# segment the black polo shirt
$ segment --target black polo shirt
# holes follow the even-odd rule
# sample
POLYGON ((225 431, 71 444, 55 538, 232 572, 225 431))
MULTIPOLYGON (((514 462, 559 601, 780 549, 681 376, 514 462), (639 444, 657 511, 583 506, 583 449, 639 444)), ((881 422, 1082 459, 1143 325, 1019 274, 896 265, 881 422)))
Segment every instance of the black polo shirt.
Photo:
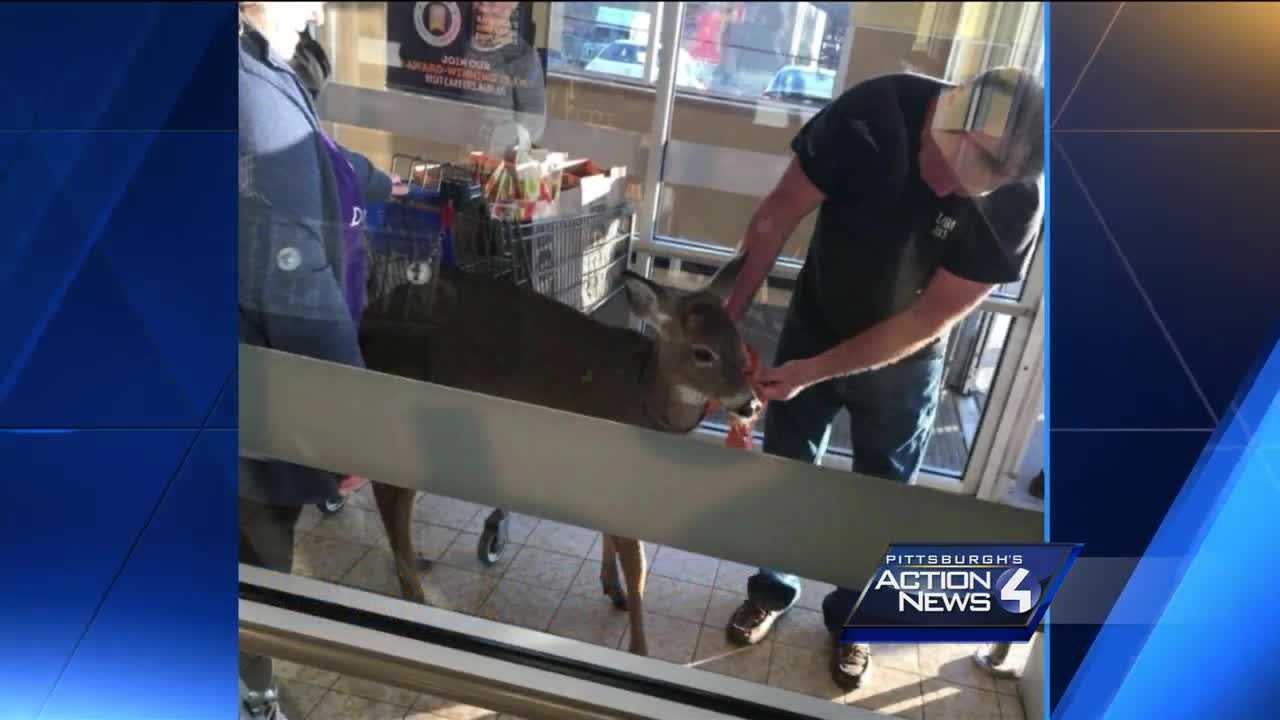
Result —
MULTIPOLYGON (((904 310, 915 301, 939 268, 977 283, 1000 284, 1019 281, 1043 216, 1041 182, 1005 186, 979 199, 959 196, 937 197, 920 177, 919 162, 923 128, 929 105, 949 83, 914 74, 895 74, 872 79, 851 88, 807 122, 791 144, 804 175, 825 195, 797 289, 793 309, 816 326, 829 331, 828 345, 837 344, 904 310)), ((921 354, 941 354, 944 343, 938 340, 921 354)))

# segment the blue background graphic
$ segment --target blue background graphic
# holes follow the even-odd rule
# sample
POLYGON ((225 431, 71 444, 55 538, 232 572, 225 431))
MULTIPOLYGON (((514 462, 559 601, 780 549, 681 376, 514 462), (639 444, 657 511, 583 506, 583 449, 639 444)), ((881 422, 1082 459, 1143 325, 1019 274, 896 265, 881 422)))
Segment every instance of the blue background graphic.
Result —
POLYGON ((236 697, 235 310, 236 156, 235 6, 231 3, 159 4, 30 4, 0 4, 0 207, 6 220, 0 246, 0 447, 5 491, 0 507, 0 539, 10 560, 0 593, 0 720, 127 720, 228 718, 236 697))
POLYGON ((1249 608, 1252 597, 1263 606, 1273 577, 1275 534, 1257 515, 1280 500, 1275 478, 1277 438, 1264 421, 1279 388, 1267 361, 1280 332, 1280 261, 1269 229, 1280 226, 1280 210, 1272 190, 1280 151, 1280 96, 1263 89, 1273 76, 1280 5, 1262 3, 1056 3, 1050 6, 1051 170, 1048 315, 1049 538, 1084 543, 1084 557, 1151 557, 1135 569, 1127 584, 1091 599, 1113 607, 1115 617, 1153 617, 1151 609, 1165 608, 1160 624, 1054 625, 1049 611, 1049 702, 1055 718, 1269 718, 1275 711, 1280 675, 1268 658, 1280 650, 1275 624, 1249 608), (1213 585, 1232 569, 1251 581, 1213 585), (1155 562, 1171 559, 1177 573, 1160 572, 1155 562), (1125 611, 1135 603, 1146 613, 1125 611))

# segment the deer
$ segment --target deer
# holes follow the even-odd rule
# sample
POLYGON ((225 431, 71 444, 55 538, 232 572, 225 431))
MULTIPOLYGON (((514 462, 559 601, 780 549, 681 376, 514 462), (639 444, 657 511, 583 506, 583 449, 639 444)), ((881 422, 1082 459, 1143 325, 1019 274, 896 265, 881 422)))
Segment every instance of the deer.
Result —
MULTIPOLYGON (((631 313, 656 331, 655 338, 631 328, 610 326, 552 298, 509 282, 442 268, 431 283, 402 285, 369 306, 361 323, 359 342, 366 365, 371 370, 669 433, 688 434, 702 422, 712 400, 740 421, 754 418, 762 407, 744 370, 747 360, 740 333, 723 307, 744 260, 740 254, 723 267, 701 291, 668 288, 626 269, 622 284, 631 313), (403 317, 409 307, 422 305, 425 293, 430 295, 432 321, 425 327, 385 319, 403 317)), ((631 653, 647 655, 643 606, 647 569, 642 541, 603 534, 601 588, 617 609, 629 612, 631 653), (620 564, 626 591, 617 575, 620 564)), ((426 604, 411 532, 416 490, 376 482, 371 480, 376 505, 388 536, 403 597, 410 602, 426 604)))

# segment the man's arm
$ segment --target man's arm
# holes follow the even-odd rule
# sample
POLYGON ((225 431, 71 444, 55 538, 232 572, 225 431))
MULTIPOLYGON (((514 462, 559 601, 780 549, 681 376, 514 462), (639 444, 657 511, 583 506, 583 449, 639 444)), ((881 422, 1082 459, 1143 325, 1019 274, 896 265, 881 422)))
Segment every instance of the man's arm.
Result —
POLYGON ((741 252, 747 256, 725 308, 734 321, 741 321, 756 293, 767 278, 783 246, 801 220, 818 206, 824 199, 822 194, 805 175, 794 156, 784 174, 775 187, 763 200, 753 214, 745 235, 741 252))
POLYGON ((808 386, 833 378, 874 370, 902 359, 918 351, 950 329, 954 324, 975 309, 995 286, 966 280, 940 268, 917 301, 901 312, 844 341, 825 353, 809 358, 796 360, 764 373, 761 378, 767 399, 789 399, 808 386))
POLYGON ((940 336, 979 305, 995 286, 973 282, 939 269, 917 301, 901 312, 844 341, 827 352, 812 359, 818 380, 864 372, 880 368, 915 353, 940 336))

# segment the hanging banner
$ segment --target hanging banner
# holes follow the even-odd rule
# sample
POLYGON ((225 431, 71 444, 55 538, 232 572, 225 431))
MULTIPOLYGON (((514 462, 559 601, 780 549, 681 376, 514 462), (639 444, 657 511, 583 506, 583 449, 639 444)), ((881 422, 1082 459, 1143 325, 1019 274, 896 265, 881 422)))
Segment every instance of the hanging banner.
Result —
POLYGON ((388 44, 387 85, 397 89, 502 108, 512 108, 514 99, 532 92, 541 94, 545 75, 545 56, 535 51, 532 2, 434 2, 391 2, 387 4, 387 36, 388 44))

